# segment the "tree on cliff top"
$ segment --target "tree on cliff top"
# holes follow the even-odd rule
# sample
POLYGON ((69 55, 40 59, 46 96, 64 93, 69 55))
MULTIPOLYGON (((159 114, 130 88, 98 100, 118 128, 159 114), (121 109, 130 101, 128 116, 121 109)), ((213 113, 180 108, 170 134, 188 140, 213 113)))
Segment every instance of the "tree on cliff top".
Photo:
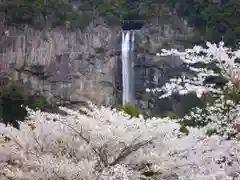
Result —
MULTIPOLYGON (((156 0, 152 1, 148 0, 137 0, 133 1, 123 0, 76 0, 72 1, 66 0, 18 0, 5 0, 0 3, 1 19, 3 19, 5 24, 18 26, 20 24, 27 24, 37 28, 53 27, 65 25, 66 23, 70 23, 70 26, 74 28, 84 28, 96 18, 101 17, 108 22, 114 22, 120 25, 120 20, 131 16, 135 16, 135 19, 144 19, 144 20, 161 17, 165 14, 176 15, 187 19, 189 24, 196 28, 195 37, 190 41, 194 43, 202 43, 202 39, 208 40, 212 42, 215 42, 223 40, 227 45, 235 46, 240 39, 240 20, 238 17, 240 6, 240 2, 235 0, 222 1, 202 0, 184 0, 180 1, 174 0, 156 0)), ((159 20, 158 23, 162 23, 159 20)))

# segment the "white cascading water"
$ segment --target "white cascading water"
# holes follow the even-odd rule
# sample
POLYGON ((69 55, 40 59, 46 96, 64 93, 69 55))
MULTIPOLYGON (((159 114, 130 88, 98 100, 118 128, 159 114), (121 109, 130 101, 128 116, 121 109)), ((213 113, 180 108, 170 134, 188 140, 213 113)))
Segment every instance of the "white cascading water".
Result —
POLYGON ((133 72, 134 59, 133 61, 134 55, 133 57, 134 51, 134 43, 135 39, 134 36, 134 32, 128 31, 124 32, 123 30, 122 35, 122 87, 123 91, 122 96, 122 101, 123 105, 125 104, 129 104, 134 103, 134 78, 133 72))

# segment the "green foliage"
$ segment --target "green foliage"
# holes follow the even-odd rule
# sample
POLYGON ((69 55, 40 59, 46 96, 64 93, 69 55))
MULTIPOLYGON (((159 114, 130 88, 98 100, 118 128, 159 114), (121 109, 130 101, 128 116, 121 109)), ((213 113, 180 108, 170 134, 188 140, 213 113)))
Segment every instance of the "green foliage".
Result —
POLYGON ((4 0, 0 5, 1 12, 4 12, 5 19, 5 23, 8 25, 18 26, 20 24, 26 24, 31 26, 35 28, 40 28, 61 26, 67 24, 69 24, 71 28, 79 28, 83 29, 92 22, 95 18, 102 17, 109 22, 109 21, 116 22, 120 23, 120 19, 126 14, 125 1, 123 0, 110 0, 106 1, 98 0, 89 0, 87 1, 83 0, 79 0, 74 6, 74 3, 70 1, 66 0, 9 0, 11 1, 4 0))
POLYGON ((234 101, 236 103, 240 103, 240 89, 236 88, 230 88, 232 89, 228 88, 224 90, 223 94, 225 98, 226 99, 234 101))
POLYGON ((27 24, 32 26, 35 28, 44 28, 48 26, 53 27, 64 25, 70 21, 70 27, 76 27, 81 28, 85 27, 92 21, 92 17, 85 12, 79 12, 73 9, 73 4, 66 0, 21 0, 19 1, 15 0, 10 1, 3 1, 0 6, 1 11, 5 13, 6 20, 5 21, 6 24, 11 25, 27 24))
POLYGON ((182 95, 181 95, 177 93, 174 94, 170 97, 168 97, 160 100, 163 102, 161 102, 160 111, 162 112, 158 113, 159 118, 160 117, 165 117, 169 116, 173 118, 182 118, 192 110, 192 108, 197 107, 204 107, 205 101, 206 100, 202 98, 198 98, 195 92, 189 92, 189 93, 182 95))
POLYGON ((22 105, 26 104, 25 103, 24 89, 20 86, 15 84, 10 84, 5 87, 1 88, 0 94, 1 92, 0 103, 1 101, 0 115, 2 119, 2 122, 6 125, 10 124, 11 125, 16 128, 19 129, 19 125, 17 121, 24 121, 25 117, 27 116, 27 112, 26 109, 22 105))
POLYGON ((167 108, 166 109, 160 108, 160 112, 154 115, 161 118, 168 117, 172 119, 181 119, 181 121, 179 122, 181 126, 180 131, 185 133, 187 133, 183 131, 187 131, 186 126, 196 127, 205 125, 205 121, 199 121, 198 118, 185 119, 185 116, 191 114, 191 112, 195 112, 195 108, 199 108, 203 109, 207 107, 207 104, 214 104, 214 103, 218 97, 211 94, 203 94, 201 98, 197 97, 195 92, 190 92, 187 94, 183 95, 175 94, 170 98, 167 100, 171 100, 169 108, 168 106, 169 102, 165 101, 163 101, 163 106, 164 104, 167 108))
POLYGON ((28 105, 29 108, 35 110, 42 109, 40 110, 45 110, 48 105, 49 107, 49 104, 44 96, 38 95, 30 95, 26 100, 25 104, 28 105))
POLYGON ((158 117, 162 118, 167 117, 171 118, 172 119, 178 118, 178 116, 174 111, 168 110, 170 111, 164 111, 156 114, 155 116, 158 117))
POLYGON ((120 25, 120 21, 119 17, 115 16, 111 14, 106 15, 104 16, 105 22, 106 24, 113 27, 116 26, 120 25))
POLYGON ((180 126, 180 127, 179 131, 187 135, 189 134, 189 131, 186 126, 187 126, 183 120, 179 122, 180 126))
POLYGON ((68 18, 68 20, 70 23, 72 29, 77 28, 79 28, 83 30, 84 29, 93 21, 93 17, 92 17, 91 13, 86 12, 78 13, 80 12, 75 12, 71 14, 70 14, 68 18))
POLYGON ((222 40, 228 45, 235 47, 236 43, 240 40, 240 21, 239 17, 240 7, 240 2, 235 0, 223 0, 219 1, 199 0, 198 1, 194 0, 184 0, 180 1, 174 0, 165 1, 172 9, 172 10, 176 11, 178 15, 187 19, 190 24, 197 29, 193 37, 193 42, 202 42, 202 39, 216 42, 222 40))
POLYGON ((119 18, 117 19, 121 19, 127 14, 126 3, 125 5, 125 0, 111 0, 105 1, 97 0, 93 0, 93 2, 91 3, 95 4, 95 7, 97 11, 100 15, 104 17, 109 16, 115 16, 119 18))
POLYGON ((54 112, 61 113, 56 106, 52 105, 48 102, 44 96, 40 95, 32 95, 28 92, 24 86, 13 82, 12 82, 8 84, 7 85, 0 88, 0 118, 2 122, 6 125, 11 125, 16 128, 19 129, 19 125, 18 121, 24 121, 27 115, 27 112, 25 107, 27 106, 32 109, 36 110, 40 110, 48 112, 54 112))
POLYGON ((140 113, 141 115, 141 110, 137 108, 135 104, 127 104, 125 105, 119 105, 117 106, 117 110, 120 111, 124 112, 132 117, 139 117, 140 113))
POLYGON ((240 2, 235 0, 225 0, 220 2, 207 0, 180 0, 163 0, 159 1, 145 0, 137 0, 133 1, 127 0, 110 0, 106 1, 100 0, 78 0, 76 8, 74 8, 74 2, 66 0, 3 0, 0 6, 1 12, 4 12, 5 22, 8 25, 28 24, 36 28, 54 27, 68 24, 73 28, 79 28, 83 29, 93 20, 101 17, 110 25, 120 25, 120 21, 126 18, 134 19, 147 20, 153 18, 161 18, 161 22, 163 22, 165 15, 175 14, 188 20, 189 24, 195 28, 193 36, 189 40, 190 43, 204 43, 203 40, 216 41, 224 40, 227 45, 235 46, 240 39, 240 20, 239 16, 240 10, 240 2))
POLYGON ((65 0, 8 0, 4 0, 0 5, 1 12, 4 12, 4 16, 6 17, 5 22, 8 25, 13 25, 26 24, 30 25, 35 28, 40 28, 61 26, 67 24, 69 24, 71 28, 79 28, 84 29, 91 22, 99 17, 103 18, 108 25, 120 25, 122 20, 129 17, 136 19, 144 17, 146 18, 154 16, 161 13, 159 4, 148 1, 144 1, 138 0, 134 1, 122 0, 110 0, 106 1, 100 0, 79 0, 76 2, 65 0))
POLYGON ((152 17, 156 17, 160 16, 162 10, 161 7, 161 3, 154 2, 151 0, 140 0, 139 4, 138 5, 138 10, 141 16, 146 18, 143 19, 151 18, 152 17))

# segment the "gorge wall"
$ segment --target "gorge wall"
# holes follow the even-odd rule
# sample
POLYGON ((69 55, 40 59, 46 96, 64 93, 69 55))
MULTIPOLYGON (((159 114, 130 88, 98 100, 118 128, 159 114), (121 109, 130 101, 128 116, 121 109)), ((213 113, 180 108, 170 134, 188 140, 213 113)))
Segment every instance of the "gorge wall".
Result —
POLYGON ((172 105, 175 103, 168 100, 159 100, 157 96, 151 95, 144 90, 147 88, 158 88, 165 84, 170 78, 182 76, 183 75, 187 76, 191 76, 194 74, 185 66, 180 58, 171 56, 167 57, 160 57, 155 54, 160 53, 163 48, 169 49, 173 48, 183 50, 187 41, 187 39, 191 34, 191 30, 184 21, 176 17, 172 17, 167 23, 165 19, 158 19, 158 21, 163 23, 153 23, 147 24, 137 33, 136 42, 137 40, 136 49, 135 76, 135 85, 137 102, 140 107, 146 109, 151 109, 151 111, 159 112, 159 110, 172 109, 172 105))
MULTIPOLYGON (((188 26, 186 22, 175 16, 170 16, 167 21, 164 17, 156 19, 144 24, 144 26, 140 29, 133 30, 135 33, 135 46, 134 69, 134 87, 135 91, 136 103, 140 108, 151 111, 151 113, 158 113, 162 110, 171 110, 176 102, 172 101, 172 99, 167 99, 159 100, 157 96, 149 94, 144 90, 147 88, 155 88, 160 87, 167 82, 170 78, 177 77, 184 75, 187 76, 191 76, 195 74, 190 71, 188 67, 185 66, 180 58, 174 57, 162 57, 155 55, 161 52, 161 49, 166 48, 175 48, 181 50, 185 49, 185 45, 189 36, 191 36, 192 29, 188 26)), ((121 75, 118 76, 117 87, 120 92, 122 87, 121 81, 121 75)), ((118 67, 121 67, 120 63, 118 67)))
POLYGON ((69 103, 75 103, 83 101, 90 100, 98 104, 113 104, 115 97, 115 81, 117 62, 119 55, 116 50, 117 44, 117 38, 121 29, 111 29, 103 25, 91 25, 83 31, 80 30, 72 32, 66 28, 38 31, 29 28, 25 28, 21 30, 8 29, 10 35, 1 37, 1 54, 0 59, 2 67, 2 71, 8 72, 12 78, 26 84, 34 89, 39 91, 45 95, 52 101, 57 101, 64 104, 69 103))
MULTIPOLYGON (((110 27, 101 21, 92 23, 83 30, 78 30, 72 31, 66 27, 62 28, 56 28, 49 30, 36 30, 26 27, 22 29, 10 28, 2 30, 8 30, 9 34, 1 37, 0 53, 1 71, 10 74, 11 78, 25 84, 47 96, 50 101, 57 102, 63 104, 74 104, 89 100, 99 105, 115 105, 121 102, 121 92, 122 88, 121 81, 121 26, 110 27)), ((155 19, 144 24, 142 28, 136 31, 136 44, 135 48, 136 52, 135 65, 135 84, 137 103, 142 107, 147 108, 151 108, 155 103, 154 99, 144 92, 146 87, 159 87, 168 79, 175 74, 186 73, 186 69, 182 65, 181 60, 172 57, 166 58, 156 56, 160 49, 172 47, 180 49, 184 48, 183 43, 191 31, 185 22, 177 17, 173 17, 167 21, 164 19, 155 19)))

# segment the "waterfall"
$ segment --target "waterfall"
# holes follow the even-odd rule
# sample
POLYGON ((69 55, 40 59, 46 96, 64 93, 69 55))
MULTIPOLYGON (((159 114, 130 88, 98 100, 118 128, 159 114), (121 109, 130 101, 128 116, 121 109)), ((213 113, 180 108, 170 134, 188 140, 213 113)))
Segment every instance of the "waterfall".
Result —
POLYGON ((134 103, 135 98, 134 97, 134 72, 133 68, 134 64, 134 45, 135 37, 134 31, 123 31, 122 34, 122 50, 121 48, 122 54, 122 98, 122 103, 125 104, 130 104, 134 103))

